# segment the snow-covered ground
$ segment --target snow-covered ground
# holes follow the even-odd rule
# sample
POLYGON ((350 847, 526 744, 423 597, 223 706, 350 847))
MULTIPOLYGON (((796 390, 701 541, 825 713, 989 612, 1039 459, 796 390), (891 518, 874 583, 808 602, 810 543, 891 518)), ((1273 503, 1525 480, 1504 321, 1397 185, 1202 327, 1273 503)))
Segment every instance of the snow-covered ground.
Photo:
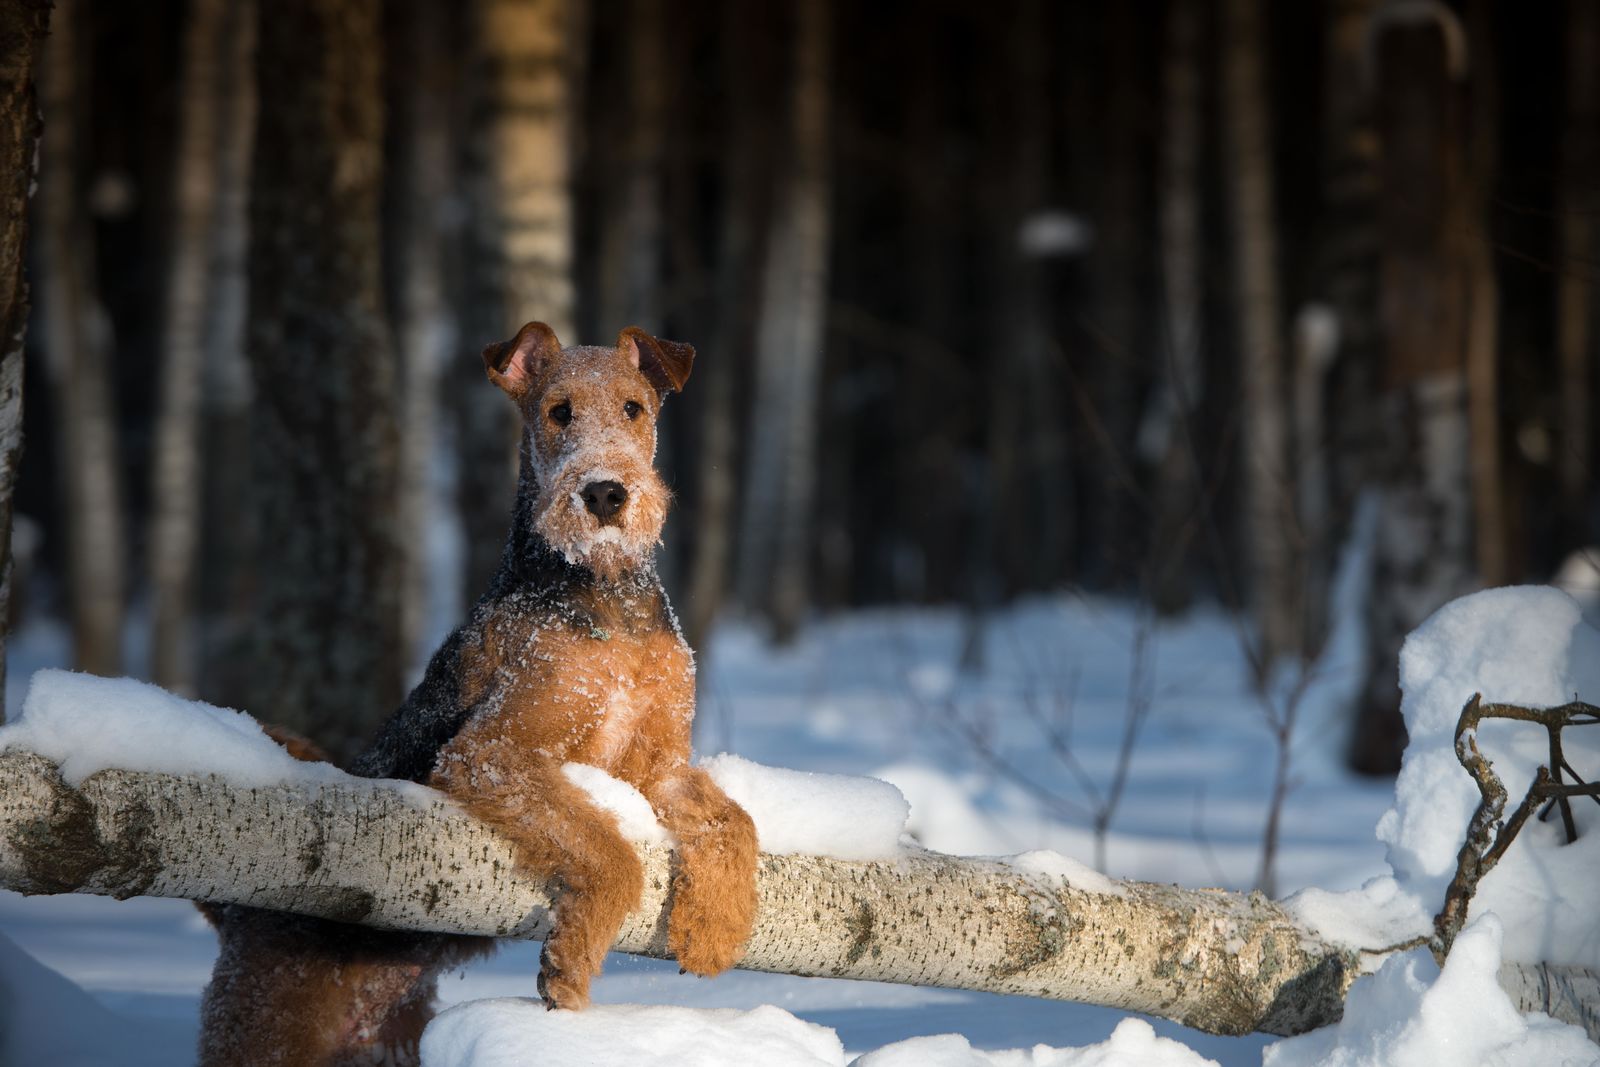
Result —
MULTIPOLYGON (((698 748, 794 769, 884 777, 911 801, 909 829, 924 846, 948 852, 992 855, 1050 848, 1089 865, 1097 860, 1095 821, 1111 792, 1130 715, 1145 708, 1102 850, 1106 872, 1114 876, 1248 889, 1257 880, 1277 752, 1263 703, 1252 693, 1239 631, 1230 617, 1208 610, 1160 627, 1124 603, 1064 596, 1027 602, 984 623, 982 667, 959 671, 970 622, 954 611, 890 611, 853 614, 815 625, 790 649, 774 650, 749 628, 724 627, 703 659, 698 748)), ((1157 1019, 1145 1025, 1110 1009, 954 991, 737 972, 709 981, 681 975, 673 964, 614 955, 594 989, 596 1004, 730 1010, 713 1015, 629 1012, 571 1022, 503 1000, 450 1013, 433 1036, 438 1067, 496 1064, 494 1038, 534 1026, 547 1053, 555 1040, 583 1042, 584 1026, 617 1037, 651 1019, 663 1050, 694 1020, 710 1041, 745 1042, 754 1062, 779 1062, 754 1051, 773 1041, 821 1064, 873 1051, 863 1067, 905 1063, 1115 1063, 1257 1065, 1271 1038, 1215 1038, 1157 1019), (1050 1048, 983 1060, 972 1049, 1028 1049, 1050 1048), (944 1034, 961 1036, 886 1048, 897 1041, 944 1034)), ((11 987, 0 1056, 42 1036, 27 1022, 57 1016, 14 993, 25 986, 91 1028, 123 1021, 115 1060, 90 1046, 75 1057, 66 1043, 42 1061, 36 1048, 16 1062, 182 1064, 192 1056, 199 992, 209 974, 215 939, 190 906, 178 901, 19 897, 0 894, 0 940, 0 986, 11 987), (40 975, 35 960, 77 986, 40 975)), ((1361 671, 1347 633, 1302 688, 1275 875, 1280 895, 1311 886, 1338 893, 1392 872, 1374 829, 1395 800, 1393 783, 1356 780, 1341 769, 1344 721, 1338 707, 1361 671)), ((1428 1044, 1427 1024, 1400 1033, 1405 995, 1418 1018, 1477 1017, 1499 1047, 1516 1048, 1521 1016, 1497 1014, 1464 965, 1441 976, 1428 960, 1409 956, 1369 981, 1392 1020, 1352 1007, 1345 1029, 1274 1049, 1274 1064, 1389 1062, 1362 1056, 1385 1040, 1428 1044)), ((509 943, 493 958, 442 984, 447 1002, 534 997, 537 946, 509 943)), ((18 708, 30 672, 62 661, 61 634, 37 627, 13 643, 7 707, 18 708)), ((1492 923, 1465 932, 1460 943, 1485 960, 1498 955, 1502 930, 1492 923)), ((1403 807, 1386 821, 1391 845, 1420 841, 1403 807)), ((1321 913, 1343 921, 1358 896, 1317 897, 1321 913)), ((1580 1065, 1597 1049, 1552 1030, 1580 1065)), ((1426 702, 1430 724, 1452 697, 1436 684, 1426 702)), ((1420 886, 1437 876, 1421 859, 1400 873, 1420 886)), ((1491 699, 1553 700, 1540 693, 1485 693, 1491 699)), ((1551 658, 1540 685, 1568 684, 1551 658)), ((1509 667, 1497 675, 1510 685, 1521 676, 1509 667)))

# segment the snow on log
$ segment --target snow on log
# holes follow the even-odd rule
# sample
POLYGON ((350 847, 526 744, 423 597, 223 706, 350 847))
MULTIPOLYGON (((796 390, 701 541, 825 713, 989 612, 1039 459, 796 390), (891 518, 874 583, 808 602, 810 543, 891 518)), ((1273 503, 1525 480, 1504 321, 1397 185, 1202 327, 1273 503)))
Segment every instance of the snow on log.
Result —
MULTIPOLYGON (((1298 1033, 1336 1021, 1358 966, 1355 954, 1322 942, 1266 897, 1087 877, 1037 864, 1015 865, 910 852, 886 861, 850 861, 802 855, 763 855, 759 876, 760 910, 743 968, 765 971, 942 986, 1087 1002, 1158 1015, 1213 1033, 1298 1033)), ((546 886, 516 873, 508 845, 440 797, 418 787, 367 783, 250 787, 208 777, 101 769, 72 788, 49 760, 30 752, 0 755, 0 885, 26 893, 88 892, 123 898, 146 895, 248 904, 382 927, 539 939, 547 930, 551 899, 546 886)), ((621 930, 617 950, 663 958, 672 854, 662 846, 646 846, 645 900, 621 930)))

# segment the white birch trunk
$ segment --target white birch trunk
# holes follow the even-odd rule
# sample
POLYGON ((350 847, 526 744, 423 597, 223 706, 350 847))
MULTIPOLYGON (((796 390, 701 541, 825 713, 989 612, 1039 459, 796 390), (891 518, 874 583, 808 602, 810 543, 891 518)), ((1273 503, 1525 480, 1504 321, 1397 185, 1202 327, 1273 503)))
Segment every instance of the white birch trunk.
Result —
POLYGON ((194 0, 189 7, 184 37, 170 269, 167 281, 161 375, 152 457, 152 513, 149 538, 149 576, 152 599, 152 679, 164 687, 187 696, 195 696, 197 679, 193 624, 201 507, 200 411, 207 310, 212 300, 211 233, 216 219, 220 69, 221 30, 227 13, 225 0, 194 0))
POLYGON ((768 607, 780 638, 793 634, 809 601, 808 581, 817 444, 818 394, 824 351, 828 288, 830 169, 829 147, 830 7, 820 0, 796 3, 787 179, 777 197, 765 267, 757 330, 754 393, 741 529, 740 596, 748 605, 768 607))
POLYGON ((40 67, 40 104, 46 120, 41 147, 41 195, 37 234, 46 362, 60 435, 60 487, 67 541, 68 600, 73 630, 75 663, 80 669, 107 675, 121 674, 125 576, 122 504, 108 346, 109 323, 95 296, 92 237, 81 193, 87 42, 83 35, 87 19, 80 0, 64 0, 56 4, 40 67))
MULTIPOLYGON (((1134 882, 1079 887, 995 862, 924 853, 881 862, 845 861, 813 856, 761 856, 757 921, 741 968, 771 972, 941 986, 1085 1002, 1159 1015, 1212 1033, 1297 1033, 1336 1021, 1358 966, 1356 954, 1325 944, 1265 896, 1134 882)), ((31 894, 83 892, 122 897, 145 895, 245 904, 386 928, 539 939, 549 930, 549 887, 517 874, 510 845, 445 801, 396 793, 378 782, 314 788, 244 788, 216 779, 109 770, 69 788, 50 762, 29 752, 0 756, 0 886, 31 894)), ((644 847, 645 897, 619 933, 616 950, 665 958, 670 853, 644 847)), ((1522 1006, 1593 1021, 1592 976, 1558 967, 1506 967, 1522 1006)))

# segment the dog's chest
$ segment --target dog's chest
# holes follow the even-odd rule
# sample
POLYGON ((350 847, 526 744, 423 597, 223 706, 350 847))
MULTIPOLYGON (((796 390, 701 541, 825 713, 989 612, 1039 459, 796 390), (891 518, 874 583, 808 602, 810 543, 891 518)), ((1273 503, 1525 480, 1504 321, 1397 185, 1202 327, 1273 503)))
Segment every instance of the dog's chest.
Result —
POLYGON ((642 721, 648 710, 630 679, 628 684, 618 684, 604 694, 595 711, 596 723, 587 744, 583 746, 589 762, 606 769, 614 767, 626 753, 631 744, 641 733, 642 721))
POLYGON ((624 771, 648 772, 647 764, 672 754, 665 751, 679 735, 687 736, 687 716, 692 716, 693 698, 692 660, 682 641, 669 631, 645 633, 595 633, 583 628, 536 629, 521 639, 498 643, 498 681, 492 685, 501 695, 485 702, 486 713, 503 723, 505 741, 552 758, 587 763, 625 777, 624 771))

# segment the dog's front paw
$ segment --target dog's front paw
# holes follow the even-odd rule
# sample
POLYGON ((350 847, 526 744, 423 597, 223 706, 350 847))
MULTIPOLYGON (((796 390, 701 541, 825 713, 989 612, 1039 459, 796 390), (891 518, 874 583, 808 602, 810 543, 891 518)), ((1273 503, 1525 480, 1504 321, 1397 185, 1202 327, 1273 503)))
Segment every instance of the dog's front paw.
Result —
POLYGON ((702 934, 693 937, 679 947, 675 954, 682 969, 700 976, 711 977, 719 974, 733 966, 743 956, 743 939, 734 936, 708 937, 702 934))
POLYGON ((540 956, 540 968, 537 980, 537 990, 548 1009, 582 1010, 589 1005, 589 975, 582 969, 567 969, 560 964, 547 943, 540 956))
POLYGON ((683 970, 707 977, 718 975, 733 966, 742 956, 750 931, 749 918, 700 906, 693 891, 680 896, 669 919, 668 942, 670 949, 683 970))

